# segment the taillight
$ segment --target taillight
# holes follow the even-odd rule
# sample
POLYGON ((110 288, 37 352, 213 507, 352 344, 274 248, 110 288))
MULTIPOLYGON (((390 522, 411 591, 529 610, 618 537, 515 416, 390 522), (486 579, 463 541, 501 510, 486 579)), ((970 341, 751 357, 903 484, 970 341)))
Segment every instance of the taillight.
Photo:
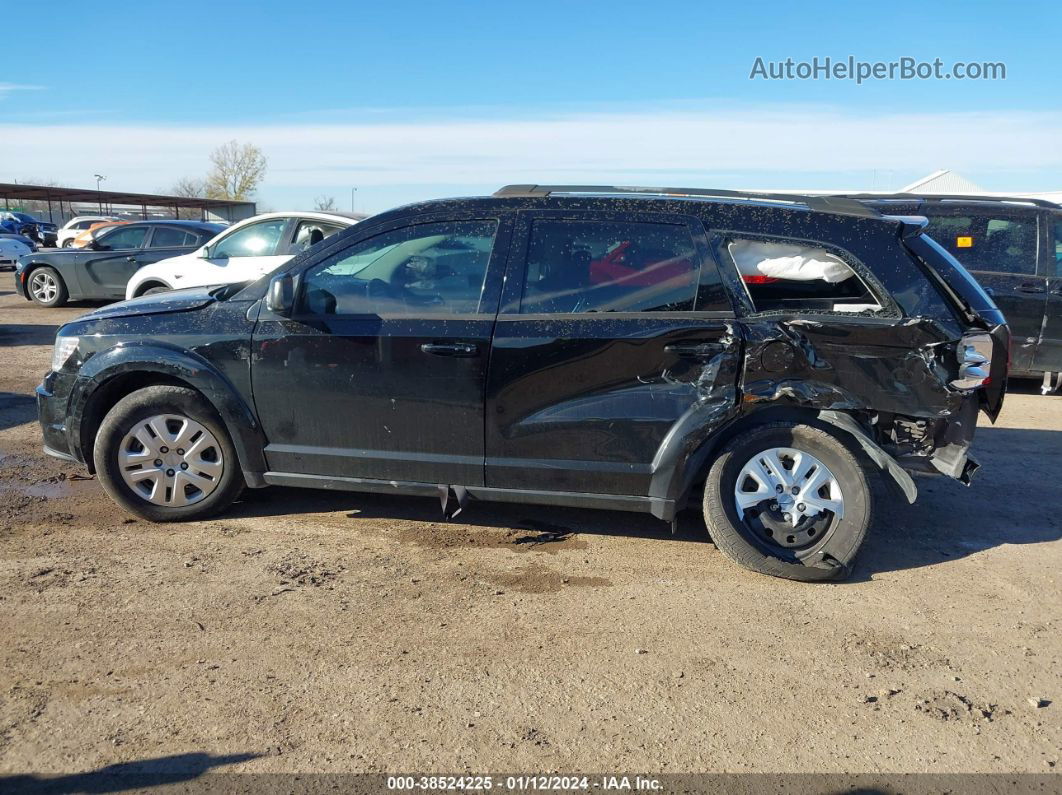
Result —
POLYGON ((959 344, 957 354, 959 366, 959 377, 951 382, 951 386, 962 389, 971 389, 987 385, 990 381, 991 360, 993 348, 993 341, 989 334, 981 332, 965 334, 959 344))

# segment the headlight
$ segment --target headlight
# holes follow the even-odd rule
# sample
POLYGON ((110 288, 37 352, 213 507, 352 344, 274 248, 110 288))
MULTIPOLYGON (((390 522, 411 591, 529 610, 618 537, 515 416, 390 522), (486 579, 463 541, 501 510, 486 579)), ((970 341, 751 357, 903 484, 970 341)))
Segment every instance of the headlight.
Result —
POLYGON ((51 365, 52 371, 58 372, 66 363, 76 351, 79 341, 78 336, 59 336, 56 339, 53 351, 53 357, 51 365))

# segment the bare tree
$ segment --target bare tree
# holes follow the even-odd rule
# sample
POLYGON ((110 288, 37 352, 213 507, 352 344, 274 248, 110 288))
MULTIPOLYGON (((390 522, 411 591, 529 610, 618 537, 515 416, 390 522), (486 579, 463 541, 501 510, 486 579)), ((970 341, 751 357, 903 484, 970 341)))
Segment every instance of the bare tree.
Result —
POLYGON ((232 140, 214 150, 210 156, 212 168, 205 181, 206 197, 236 201, 248 201, 265 175, 267 164, 266 158, 258 147, 249 143, 241 145, 236 141, 232 140))
POLYGON ((200 178, 186 176, 178 179, 168 191, 169 195, 187 198, 202 198, 206 196, 206 181, 200 178))
POLYGON ((322 195, 315 198, 314 210, 319 211, 336 211, 336 201, 334 197, 326 196, 322 195))
MULTIPOLYGON (((160 192, 183 198, 204 198, 206 194, 206 186, 205 179, 185 176, 179 179, 166 191, 160 192)), ((177 219, 200 219, 202 212, 201 208, 177 208, 177 219)))

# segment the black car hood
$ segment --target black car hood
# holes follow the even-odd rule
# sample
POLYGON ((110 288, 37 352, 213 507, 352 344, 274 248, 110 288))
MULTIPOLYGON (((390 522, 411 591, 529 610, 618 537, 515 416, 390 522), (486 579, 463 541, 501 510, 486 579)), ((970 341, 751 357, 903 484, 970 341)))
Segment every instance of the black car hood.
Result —
POLYGON ((94 320, 123 317, 179 312, 197 309, 212 303, 218 300, 211 294, 219 288, 215 287, 190 288, 144 296, 106 306, 82 316, 79 320, 94 320))

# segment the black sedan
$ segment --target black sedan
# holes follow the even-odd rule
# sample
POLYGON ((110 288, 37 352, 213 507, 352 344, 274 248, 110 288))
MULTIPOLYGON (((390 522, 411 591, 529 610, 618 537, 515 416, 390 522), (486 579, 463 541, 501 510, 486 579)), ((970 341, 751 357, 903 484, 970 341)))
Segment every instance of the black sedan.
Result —
POLYGON ((170 221, 146 221, 120 225, 102 234, 86 248, 73 250, 67 249, 34 253, 20 258, 15 275, 15 287, 18 294, 43 306, 57 307, 72 299, 123 299, 127 282, 140 267, 199 248, 225 228, 221 225, 202 221, 170 221))

